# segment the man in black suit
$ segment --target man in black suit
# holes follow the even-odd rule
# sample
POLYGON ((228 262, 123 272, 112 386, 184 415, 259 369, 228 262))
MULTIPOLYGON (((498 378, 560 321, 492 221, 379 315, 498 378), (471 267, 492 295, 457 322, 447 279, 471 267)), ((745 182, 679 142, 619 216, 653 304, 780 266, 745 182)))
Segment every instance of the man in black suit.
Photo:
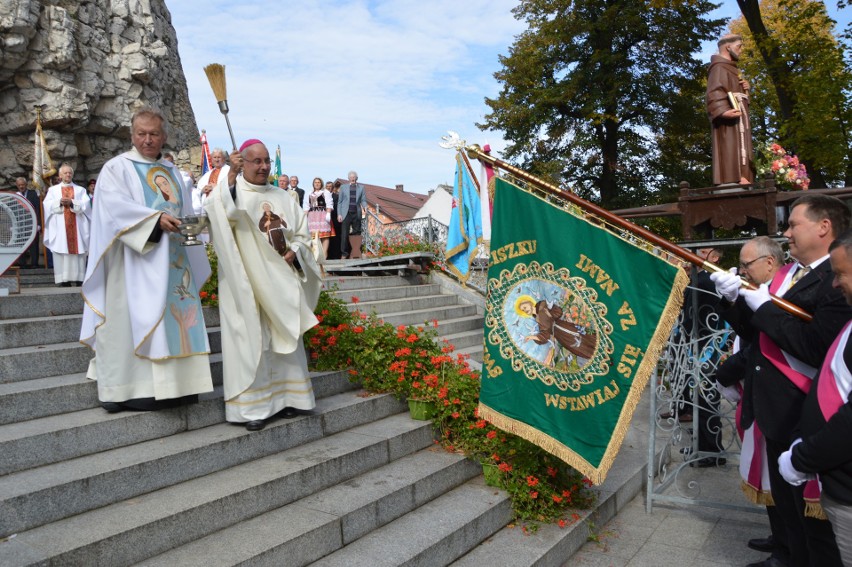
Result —
POLYGON ((291 191, 295 191, 298 196, 298 202, 300 207, 304 209, 304 203, 305 191, 298 186, 299 182, 299 177, 294 175, 289 178, 290 188, 291 191))
MULTIPOLYGON (((777 272, 768 288, 766 284, 753 291, 740 289, 735 300, 737 313, 730 321, 735 330, 746 335, 757 333, 757 347, 750 357, 752 386, 750 398, 742 401, 752 407, 754 417, 766 440, 771 490, 790 550, 790 566, 823 566, 842 565, 831 525, 826 521, 805 516, 804 486, 794 487, 785 482, 779 471, 778 458, 792 444, 794 431, 800 419, 804 400, 814 377, 835 337, 852 315, 852 310, 839 290, 832 287, 834 275, 829 261, 829 244, 850 225, 850 210, 841 200, 824 195, 806 194, 793 203, 786 233, 791 256, 795 261, 777 272), (814 317, 808 322, 783 310, 770 301, 770 291, 799 306, 814 317)), ((718 291, 729 300, 732 274, 720 273, 712 275, 718 291)), ((774 566, 782 563, 771 557, 755 565, 774 566)))
POLYGON ((37 219, 36 236, 29 248, 25 251, 19 259, 19 265, 23 268, 39 268, 39 255, 42 208, 38 192, 28 187, 26 178, 21 177, 16 178, 16 190, 17 194, 27 199, 35 210, 37 219))

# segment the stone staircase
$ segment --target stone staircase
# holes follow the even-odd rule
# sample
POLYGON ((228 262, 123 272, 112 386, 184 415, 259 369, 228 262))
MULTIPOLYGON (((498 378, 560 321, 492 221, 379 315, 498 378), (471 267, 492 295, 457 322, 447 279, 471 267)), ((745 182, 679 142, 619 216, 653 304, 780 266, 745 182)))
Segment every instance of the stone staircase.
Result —
MULTIPOLYGON (((98 406, 95 384, 83 376, 91 353, 77 342, 83 302, 77 288, 57 288, 34 269, 32 282, 22 279, 22 293, 0 299, 0 494, 0 566, 45 565, 116 566, 127 565, 355 565, 562 565, 587 538, 586 522, 604 523, 642 488, 644 450, 624 449, 618 460, 630 459, 631 466, 619 468, 601 489, 600 508, 583 513, 573 530, 544 525, 533 537, 506 526, 512 515, 507 494, 484 485, 478 464, 436 447, 430 422, 411 421, 403 403, 387 395, 369 395, 349 383, 344 372, 313 373, 316 410, 291 420, 275 420, 258 433, 225 422, 221 388, 221 336, 216 309, 205 309, 215 390, 192 406, 157 412, 126 412, 109 415, 98 406)), ((370 312, 393 324, 437 324, 438 333, 481 362, 483 321, 475 306, 458 301, 465 294, 441 282, 440 276, 330 276, 326 284, 353 309, 370 312)))
MULTIPOLYGON (((0 455, 0 565, 232 565, 237 564, 304 565, 318 560, 327 564, 361 565, 360 557, 384 556, 388 561, 445 564, 461 556, 509 522, 511 511, 507 497, 482 484, 479 465, 435 447, 430 422, 411 421, 402 402, 386 395, 368 395, 351 385, 342 371, 312 374, 318 408, 292 420, 274 420, 260 433, 225 423, 221 389, 221 336, 216 309, 204 309, 212 350, 211 361, 216 391, 203 396, 197 405, 165 411, 108 414, 98 407, 96 385, 84 377, 91 351, 77 342, 82 310, 80 289, 55 287, 49 274, 31 270, 22 281, 22 293, 0 299, 0 455)), ((358 297, 357 310, 374 313, 394 324, 420 324, 438 319, 438 331, 472 354, 481 353, 482 320, 474 306, 459 303, 457 297, 440 293, 440 286, 395 276, 329 278, 335 293, 346 300, 358 297)))

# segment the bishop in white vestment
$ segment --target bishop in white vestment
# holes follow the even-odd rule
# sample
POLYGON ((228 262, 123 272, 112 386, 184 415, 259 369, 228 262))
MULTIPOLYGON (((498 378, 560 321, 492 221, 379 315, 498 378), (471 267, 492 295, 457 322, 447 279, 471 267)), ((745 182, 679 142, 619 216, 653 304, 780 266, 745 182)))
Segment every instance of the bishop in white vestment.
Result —
POLYGON ((111 412, 129 409, 158 409, 179 404, 185 398, 213 390, 209 361, 209 347, 198 290, 210 275, 210 268, 203 246, 182 247, 177 217, 192 214, 190 197, 174 164, 159 161, 158 156, 165 139, 165 121, 156 110, 144 109, 135 113, 131 126, 133 149, 108 161, 99 174, 90 246, 91 257, 83 286, 85 305, 80 340, 95 351, 87 376, 98 381, 98 396, 104 408, 111 412))
POLYGON ((310 410, 316 406, 303 343, 303 333, 318 323, 313 313, 321 286, 320 271, 311 253, 307 219, 298 203, 286 192, 266 182, 271 165, 267 148, 259 140, 249 140, 232 156, 229 177, 222 179, 208 198, 205 209, 210 219, 210 233, 218 258, 219 303, 223 343, 223 379, 227 421, 245 424, 248 430, 262 430, 267 419, 280 412, 285 416, 293 416, 296 410, 310 410))

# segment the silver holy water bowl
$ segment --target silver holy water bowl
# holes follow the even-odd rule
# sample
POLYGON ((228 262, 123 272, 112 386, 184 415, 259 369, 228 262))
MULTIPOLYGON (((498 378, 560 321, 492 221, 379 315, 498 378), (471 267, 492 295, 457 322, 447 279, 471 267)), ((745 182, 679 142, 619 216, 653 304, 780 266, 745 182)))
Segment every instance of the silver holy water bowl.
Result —
POLYGON ((209 218, 205 215, 191 215, 177 218, 180 222, 179 229, 180 233, 183 237, 182 246, 192 246, 205 244, 196 237, 209 225, 209 218))

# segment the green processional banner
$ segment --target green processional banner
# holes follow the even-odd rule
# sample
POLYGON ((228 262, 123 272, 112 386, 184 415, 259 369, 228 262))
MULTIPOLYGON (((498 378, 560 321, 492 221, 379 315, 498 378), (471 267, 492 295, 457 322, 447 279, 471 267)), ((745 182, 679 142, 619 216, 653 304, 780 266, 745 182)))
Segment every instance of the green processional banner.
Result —
POLYGON ((597 484, 602 483, 623 441, 634 411, 679 312, 688 273, 669 262, 650 245, 631 236, 623 238, 603 227, 599 219, 587 218, 575 204, 559 203, 500 178, 496 180, 486 308, 484 363, 480 397, 480 415, 498 427, 529 440, 568 463, 597 484))

